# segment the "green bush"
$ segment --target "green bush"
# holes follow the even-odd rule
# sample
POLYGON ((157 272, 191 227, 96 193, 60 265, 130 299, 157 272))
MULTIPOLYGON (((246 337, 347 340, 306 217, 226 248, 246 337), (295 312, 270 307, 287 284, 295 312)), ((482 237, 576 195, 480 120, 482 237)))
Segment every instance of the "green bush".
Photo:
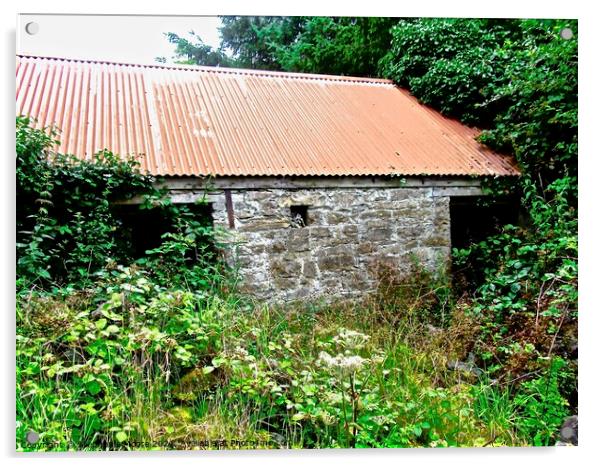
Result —
POLYGON ((480 362, 492 376, 513 380, 540 376, 546 369, 545 358, 556 355, 568 360, 573 379, 563 390, 563 396, 576 399, 576 365, 572 347, 576 337, 578 267, 577 262, 577 22, 572 20, 413 19, 400 21, 392 30, 392 47, 380 63, 383 72, 411 90, 418 98, 452 116, 486 128, 480 140, 493 148, 514 154, 523 173, 519 180, 490 179, 486 188, 492 198, 518 192, 521 198, 523 218, 520 225, 509 225, 497 234, 464 250, 453 251, 459 269, 466 269, 474 297, 467 309, 480 321, 481 331, 474 347, 480 362), (571 28, 575 36, 568 40, 562 38, 560 32, 565 27, 571 28))
POLYGON ((112 212, 112 205, 115 201, 128 199, 138 194, 148 194, 152 192, 152 179, 137 172, 137 163, 132 159, 123 160, 107 151, 99 152, 91 160, 82 161, 74 157, 52 152, 54 133, 49 136, 43 131, 30 128, 30 119, 17 117, 17 202, 19 206, 17 213, 17 275, 24 288, 32 285, 47 286, 52 283, 85 282, 93 272, 102 268, 110 256, 119 261, 125 259, 122 248, 117 247, 119 230, 117 221, 112 212))

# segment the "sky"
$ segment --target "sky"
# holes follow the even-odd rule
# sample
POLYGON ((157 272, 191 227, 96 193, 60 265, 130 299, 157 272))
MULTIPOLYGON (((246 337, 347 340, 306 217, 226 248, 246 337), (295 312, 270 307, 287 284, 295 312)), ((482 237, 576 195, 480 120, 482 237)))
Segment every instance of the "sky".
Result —
POLYGON ((222 24, 217 16, 130 16, 108 15, 54 15, 24 14, 18 16, 17 33, 17 54, 100 60, 141 64, 156 64, 155 57, 161 56, 166 57, 168 63, 173 62, 172 57, 175 46, 169 43, 163 33, 172 32, 184 37, 192 30, 203 39, 206 44, 217 47, 220 41, 218 27, 222 24), (37 32, 32 35, 27 33, 26 25, 32 22, 37 24, 37 32))

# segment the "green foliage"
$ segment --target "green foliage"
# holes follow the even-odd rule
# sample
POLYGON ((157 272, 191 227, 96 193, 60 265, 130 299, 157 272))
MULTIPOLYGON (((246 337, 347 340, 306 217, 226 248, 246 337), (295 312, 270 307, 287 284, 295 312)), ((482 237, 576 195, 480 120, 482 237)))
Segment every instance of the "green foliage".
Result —
POLYGON ((551 183, 546 191, 547 200, 538 194, 535 185, 524 182, 526 191, 523 201, 536 228, 523 228, 509 225, 500 233, 463 251, 456 251, 456 260, 480 271, 483 277, 476 289, 470 312, 480 320, 481 335, 474 345, 482 364, 491 374, 508 380, 528 378, 545 370, 547 358, 557 355, 567 360, 572 375, 561 389, 563 396, 576 400, 576 360, 578 284, 577 244, 577 216, 569 203, 567 193, 573 189, 572 180, 566 176, 551 183))
POLYGON ((523 431, 527 436, 533 439, 533 444, 537 446, 549 446, 555 438, 556 432, 568 414, 567 403, 559 391, 559 373, 566 363, 560 358, 554 358, 550 363, 550 367, 545 375, 529 381, 522 384, 520 391, 515 402, 523 412, 518 421, 518 429, 523 431))
POLYGON ((19 207, 17 218, 17 272, 19 288, 26 290, 33 286, 47 287, 68 283, 81 287, 89 286, 94 282, 96 273, 101 271, 109 264, 129 264, 135 259, 131 255, 133 238, 128 238, 116 209, 116 203, 140 196, 144 201, 140 209, 159 209, 165 212, 166 221, 171 223, 171 230, 166 233, 160 246, 138 261, 139 266, 148 268, 161 285, 172 286, 178 284, 187 289, 208 289, 222 272, 214 246, 214 231, 207 219, 198 217, 186 206, 173 205, 153 185, 154 179, 139 172, 138 163, 133 159, 123 159, 107 151, 100 152, 89 160, 80 160, 75 157, 51 152, 54 140, 43 131, 31 129, 28 118, 17 117, 17 200, 19 207))
POLYGON ((186 63, 212 66, 221 65, 246 68, 349 75, 371 76, 377 73, 378 60, 387 50, 390 40, 389 28, 398 20, 391 18, 310 17, 265 17, 225 16, 221 17, 223 25, 220 30, 222 42, 219 50, 214 50, 203 44, 199 38, 193 43, 172 33, 167 34, 169 41, 176 44, 175 54, 186 63), (223 54, 226 50, 232 54, 231 58, 223 54))
MULTIPOLYGON (((466 269, 474 290, 470 311, 480 322, 482 331, 474 346, 482 365, 492 374, 508 379, 530 377, 545 370, 542 360, 555 354, 567 359, 575 374, 573 343, 576 339, 577 287, 577 22, 567 20, 508 20, 415 19, 401 21, 392 30, 392 49, 381 61, 381 68, 385 74, 411 90, 418 98, 450 115, 487 128, 480 140, 493 148, 513 154, 521 165, 522 177, 514 186, 504 180, 491 180, 487 187, 493 197, 513 192, 520 194, 525 220, 521 225, 507 226, 498 234, 465 250, 455 252, 456 263, 466 269), (569 26, 575 35, 571 40, 562 39, 560 31, 569 26)), ((563 396, 575 397, 576 385, 574 379, 563 388, 563 396)))
MULTIPOLYGON (((201 38, 192 31, 189 34, 191 40, 181 37, 174 33, 165 33, 167 40, 176 46, 174 54, 178 59, 177 63, 182 64, 192 64, 210 66, 234 66, 233 62, 221 49, 215 50, 210 46, 205 44, 201 38)), ((156 60, 163 63, 166 62, 166 57, 158 57, 156 60)))
POLYGON ((491 146, 514 154, 521 164, 526 177, 540 184, 540 193, 557 178, 569 177, 572 189, 566 193, 570 206, 576 206, 577 194, 577 70, 577 22, 557 20, 548 22, 526 21, 521 23, 521 39, 512 48, 507 46, 502 50, 513 58, 504 72, 504 84, 496 87, 492 99, 507 103, 497 113, 494 126, 483 135, 482 141, 491 146), (559 34, 564 27, 570 27, 576 36, 569 40, 562 39, 559 34))
POLYGON ((32 129, 27 118, 17 118, 17 196, 19 200, 17 262, 17 436, 19 449, 53 450, 62 449, 117 449, 148 437, 147 412, 158 412, 169 393, 169 382, 221 348, 221 331, 217 312, 219 291, 227 289, 226 270, 219 259, 212 226, 208 220, 195 214, 191 207, 174 205, 153 187, 154 179, 139 173, 136 162, 104 151, 85 161, 51 151, 55 141, 43 131, 32 129), (142 209, 162 209, 172 225, 159 246, 136 260, 131 256, 115 203, 136 196, 142 196, 142 209), (34 447, 25 443, 25 435, 30 429, 40 433, 40 442, 34 447))
POLYGON ((520 162, 526 177, 543 180, 544 185, 560 176, 576 176, 577 96, 577 22, 572 20, 491 20, 469 19, 417 19, 400 21, 392 30, 391 50, 380 62, 382 72, 411 90, 418 98, 450 115, 491 130, 483 134, 482 141, 493 147, 514 154, 520 162), (576 36, 569 40, 562 39, 559 32, 566 27, 570 27, 576 36))
POLYGON ((165 287, 198 290, 215 290, 215 286, 225 281, 227 272, 218 255, 214 228, 207 217, 199 217, 186 206, 182 205, 174 209, 173 214, 174 223, 172 232, 165 233, 162 238, 162 242, 157 248, 146 251, 145 257, 137 260, 135 264, 150 271, 153 282, 165 287))
POLYGON ((43 131, 31 129, 28 118, 18 117, 16 122, 17 142, 17 200, 19 207, 17 215, 17 274, 23 286, 27 287, 33 284, 46 285, 52 282, 85 282, 93 272, 104 266, 109 257, 119 260, 125 257, 117 246, 118 223, 112 214, 112 203, 152 191, 152 179, 137 172, 137 164, 133 159, 123 160, 107 151, 99 152, 91 160, 82 161, 70 156, 51 152, 54 140, 43 131))
POLYGON ((245 68, 275 70, 281 69, 274 52, 276 45, 291 44, 302 28, 303 17, 278 17, 224 16, 221 18, 223 26, 219 29, 222 39, 221 47, 232 52, 234 66, 245 68))
MULTIPOLYGON (((466 433, 473 427, 467 394, 430 387, 422 378, 429 369, 412 367, 408 362, 414 356, 406 346, 396 345, 380 348, 369 343, 371 337, 358 331, 345 328, 323 330, 314 328, 315 336, 309 341, 304 341, 300 332, 281 331, 270 335, 266 345, 263 341, 265 332, 270 329, 261 325, 247 328, 247 345, 237 345, 214 362, 229 375, 229 396, 254 407, 262 423, 281 432, 288 432, 287 440, 295 445, 314 448, 335 447, 405 447, 425 445, 434 446, 460 445, 469 439, 466 433), (466 423, 464 432, 457 429, 458 423, 466 423)), ((269 315, 259 319, 271 319, 279 316, 269 315)))
POLYGON ((389 28, 397 20, 389 18, 309 17, 304 18, 297 36, 289 43, 279 43, 274 41, 272 45, 277 62, 283 70, 311 73, 322 73, 339 75, 370 76, 376 75, 379 56, 386 51, 390 41, 389 28))
POLYGON ((492 439, 492 443, 499 439, 504 443, 508 442, 512 443, 514 438, 519 436, 517 425, 520 415, 513 391, 507 386, 498 386, 489 383, 472 386, 471 390, 474 400, 475 415, 486 424, 491 432, 492 439))
POLYGON ((43 295, 31 295, 18 311, 17 362, 17 436, 19 448, 42 450, 80 449, 120 449, 122 444, 134 445, 148 436, 149 425, 147 415, 156 415, 169 393, 169 383, 186 369, 194 366, 221 346, 221 315, 217 310, 220 305, 218 299, 208 300, 189 292, 168 292, 149 281, 145 272, 136 269, 118 268, 101 279, 94 295, 90 296, 84 292, 73 292, 65 299, 43 295), (41 433, 40 443, 29 447, 24 439, 29 429, 41 433), (100 299, 106 300, 96 306, 95 302, 100 299))
POLYGON ((429 18, 402 20, 392 28, 392 37, 391 48, 380 63, 383 73, 409 89, 423 101, 447 113, 473 122, 478 121, 481 125, 491 120, 495 114, 496 108, 489 108, 495 102, 488 102, 490 90, 498 84, 507 64, 507 57, 497 49, 511 38, 517 25, 513 22, 473 19, 445 19, 429 18))

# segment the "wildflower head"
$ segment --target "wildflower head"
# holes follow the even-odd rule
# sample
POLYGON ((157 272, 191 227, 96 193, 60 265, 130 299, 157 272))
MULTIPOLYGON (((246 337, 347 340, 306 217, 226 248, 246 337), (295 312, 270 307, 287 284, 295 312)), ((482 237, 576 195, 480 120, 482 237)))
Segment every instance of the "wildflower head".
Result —
POLYGON ((344 373, 350 373, 355 372, 361 369, 367 361, 367 360, 358 355, 351 355, 337 354, 335 357, 324 351, 319 354, 318 363, 330 369, 338 370, 344 373))
POLYGON ((362 333, 356 331, 343 328, 340 328, 338 334, 332 339, 336 344, 345 350, 356 350, 360 349, 364 347, 368 341, 370 337, 362 333))

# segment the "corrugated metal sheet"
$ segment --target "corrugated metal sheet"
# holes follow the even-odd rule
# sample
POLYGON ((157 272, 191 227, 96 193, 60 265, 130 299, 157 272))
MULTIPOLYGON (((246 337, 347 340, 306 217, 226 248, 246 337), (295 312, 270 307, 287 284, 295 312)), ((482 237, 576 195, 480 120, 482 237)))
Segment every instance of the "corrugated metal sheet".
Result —
POLYGON ((142 168, 156 175, 405 175, 515 175, 519 173, 512 159, 495 153, 474 140, 479 131, 465 126, 422 105, 408 93, 387 80, 201 67, 144 66, 37 57, 18 56, 16 68, 16 112, 37 118, 37 127, 55 126, 61 130, 59 151, 85 158, 104 148, 120 154, 141 154, 142 168))

